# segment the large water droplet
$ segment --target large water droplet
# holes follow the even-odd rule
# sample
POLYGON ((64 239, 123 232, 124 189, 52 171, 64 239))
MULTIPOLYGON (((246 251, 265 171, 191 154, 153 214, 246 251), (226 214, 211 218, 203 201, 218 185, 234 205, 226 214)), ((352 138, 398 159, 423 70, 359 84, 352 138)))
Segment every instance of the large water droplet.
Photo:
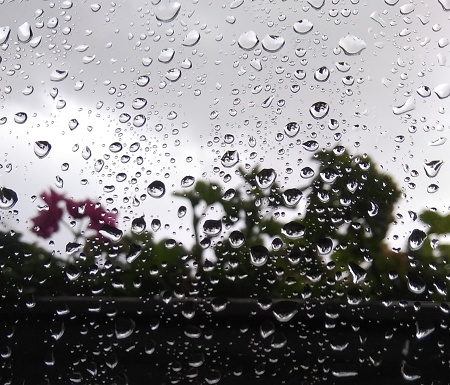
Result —
POLYGON ((272 311, 276 319, 280 322, 288 322, 294 318, 298 311, 297 307, 297 303, 293 301, 280 301, 274 305, 272 311))
POLYGON ((187 188, 192 186, 195 182, 195 178, 192 176, 188 176, 190 175, 183 177, 181 181, 181 187, 183 188, 187 188))
POLYGON ((0 44, 1 44, 5 43, 8 39, 10 35, 10 31, 11 31, 10 27, 6 26, 0 28, 0 44))
POLYGON ((330 238, 324 237, 326 238, 322 238, 317 241, 316 248, 319 255, 326 255, 330 254, 333 250, 333 242, 330 238))
MULTIPOLYGON (((61 81, 65 79, 68 75, 68 71, 62 70, 56 70, 51 73, 50 78, 53 81, 61 81)), ((56 97, 55 95, 54 97, 56 97)))
POLYGON ((291 188, 293 189, 288 189, 284 191, 282 195, 285 203, 287 207, 295 207, 299 202, 303 195, 303 194, 300 190, 296 188, 291 188))
POLYGON ((222 224, 221 220, 215 220, 209 219, 211 220, 206 220, 203 225, 203 232, 207 235, 213 237, 220 235, 222 231, 222 224))
POLYGON ((139 110, 143 108, 147 105, 147 101, 145 98, 139 97, 140 98, 136 98, 132 101, 132 105, 133 109, 138 110, 139 110))
POLYGON ((173 82, 177 81, 181 76, 181 70, 177 68, 173 68, 169 70, 168 70, 165 75, 166 79, 173 82))
POLYGON ((322 119, 328 114, 329 110, 329 105, 324 102, 320 101, 315 103, 310 107, 310 113, 313 118, 318 119, 316 120, 322 119))
POLYGON ((143 76, 139 76, 136 82, 137 85, 141 87, 142 87, 146 86, 149 82, 150 80, 149 76, 145 75, 141 75, 143 76))
POLYGON ((222 156, 221 161, 222 165, 225 167, 232 167, 238 163, 239 161, 239 155, 237 151, 235 150, 229 150, 231 151, 226 151, 224 155, 222 156))
POLYGON ((285 42, 284 38, 280 36, 268 35, 267 35, 263 38, 262 42, 262 46, 266 51, 271 52, 276 52, 278 51, 284 46, 285 42))
POLYGON ((8 188, 4 187, 0 187, 0 209, 2 209, 6 210, 11 208, 17 203, 18 199, 16 192, 8 188))
POLYGON ((50 151, 52 146, 51 146, 49 142, 45 141, 36 141, 35 144, 34 148, 34 152, 37 157, 41 159, 47 156, 50 151))
POLYGON ((420 96, 425 97, 429 97, 431 94, 431 89, 427 86, 424 85, 424 86, 419 87, 416 91, 420 96))
POLYGON ((324 66, 316 70, 314 76, 315 80, 322 82, 323 82, 329 79, 330 73, 329 69, 326 67, 324 66))
POLYGON ((425 163, 424 165, 424 169, 427 176, 433 178, 431 177, 435 177, 439 172, 444 162, 441 160, 433 160, 435 161, 430 161, 425 163))
POLYGON ((272 186, 276 179, 277 175, 274 169, 270 168, 266 169, 264 169, 257 173, 256 177, 256 181, 259 187, 263 189, 267 189, 271 187, 272 186))
POLYGON ((173 58, 175 53, 174 49, 170 48, 166 48, 168 49, 163 49, 158 57, 158 60, 163 63, 169 63, 173 58))
POLYGON ((249 31, 244 33, 238 38, 238 43, 239 47, 245 50, 251 50, 256 47, 257 43, 258 44, 259 40, 255 32, 253 31, 249 31))
POLYGON ((245 242, 245 238, 244 234, 240 231, 238 230, 234 230, 236 231, 231 232, 229 236, 229 240, 230 244, 233 248, 238 248, 242 246, 245 242))
POLYGON ((146 227, 146 222, 144 218, 144 216, 143 216, 133 219, 131 227, 131 229, 133 233, 138 235, 141 234, 145 231, 146 227))
POLYGON ((409 246, 411 250, 416 250, 420 249, 423 245, 427 237, 426 233, 421 230, 417 229, 414 229, 411 233, 409 237, 409 246))
POLYGON ((300 34, 305 34, 309 32, 313 29, 313 23, 306 19, 303 19, 296 22, 293 27, 294 31, 300 34))
POLYGON ((397 107, 395 106, 392 108, 395 115, 399 115, 413 110, 415 109, 415 100, 413 97, 409 97, 403 105, 397 107))
POLYGON ((289 137, 294 137, 299 133, 300 129, 300 125, 296 122, 290 122, 289 124, 288 122, 284 128, 284 130, 285 134, 289 137))
POLYGON ((434 88, 434 91, 439 98, 442 99, 447 98, 450 94, 450 83, 444 83, 439 85, 434 88))
POLYGON ((304 236, 306 231, 306 227, 300 223, 293 221, 287 223, 282 227, 281 232, 283 234, 288 238, 291 239, 298 239, 304 236))
POLYGON ((441 5, 445 11, 450 11, 450 0, 438 0, 441 5))
POLYGON ((348 35, 339 40, 339 46, 344 50, 345 54, 350 55, 356 55, 362 52, 366 47, 366 43, 362 40, 353 35, 348 35))
POLYGON ((26 43, 30 41, 33 35, 31 27, 29 23, 27 22, 26 22, 19 26, 17 34, 19 42, 26 43))
POLYGON ((170 0, 162 0, 156 9, 155 14, 157 20, 164 22, 169 22, 175 19, 179 13, 180 9, 181 9, 181 5, 179 2, 170 0))
POLYGON ((225 297, 216 297, 211 301, 211 305, 212 309, 216 312, 224 311, 229 303, 229 300, 225 297))
POLYGON ((187 34, 182 43, 185 46, 193 46, 198 43, 198 42, 200 39, 200 33, 196 30, 192 30, 187 34))
POLYGON ((267 262, 268 258, 268 249, 265 247, 261 245, 256 245, 251 247, 250 252, 250 261, 252 265, 258 267, 262 266, 267 262))
POLYGON ((146 117, 140 113, 133 118, 133 126, 138 127, 138 128, 143 126, 146 122, 146 117))
POLYGON ((103 224, 102 228, 99 231, 100 234, 106 238, 114 242, 118 242, 122 239, 123 233, 121 230, 107 224, 103 224))
POLYGON ((27 120, 27 114, 24 112, 19 112, 14 115, 14 121, 19 124, 22 124, 26 122, 27 120))
MULTIPOLYGON (((310 151, 312 152, 317 150, 319 147, 319 143, 315 140, 310 140, 303 143, 302 146, 305 150, 310 151)), ((305 169, 310 169, 309 167, 305 167, 305 169)))
POLYGON ((150 184, 147 188, 147 191, 150 196, 154 198, 160 198, 164 196, 166 190, 165 185, 162 181, 156 180, 150 184))
POLYGON ((358 283, 362 281, 366 278, 367 274, 366 270, 357 264, 353 262, 350 262, 349 265, 349 269, 352 275, 353 279, 353 283, 357 284, 358 283))
POLYGON ((121 317, 116 319, 115 324, 115 335, 117 339, 124 339, 132 335, 133 332, 135 328, 135 321, 130 318, 126 317, 121 317))

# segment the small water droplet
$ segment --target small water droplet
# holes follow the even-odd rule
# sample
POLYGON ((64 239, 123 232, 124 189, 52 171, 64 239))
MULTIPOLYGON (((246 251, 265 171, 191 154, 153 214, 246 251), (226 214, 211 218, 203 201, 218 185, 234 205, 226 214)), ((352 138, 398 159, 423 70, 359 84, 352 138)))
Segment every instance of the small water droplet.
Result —
POLYGON ((196 45, 200 39, 200 33, 196 30, 192 30, 187 34, 182 43, 185 47, 186 46, 190 47, 196 45))
POLYGON ((144 218, 144 216, 143 216, 133 219, 131 229, 133 233, 138 235, 143 233, 145 231, 146 227, 146 222, 144 218))
POLYGON ((315 71, 314 78, 317 81, 323 82, 329 79, 330 73, 329 69, 327 67, 323 66, 321 67, 315 71))
POLYGON ((319 102, 314 103, 310 108, 310 113, 313 118, 318 119, 316 120, 322 119, 328 114, 329 110, 329 106, 327 103, 319 101, 319 102))
POLYGON ((0 187, 0 209, 2 209, 6 210, 10 209, 17 203, 18 199, 16 192, 8 188, 4 187, 0 187))
POLYGON ((258 267, 263 266, 267 261, 269 256, 268 253, 268 249, 265 247, 261 245, 255 245, 257 246, 252 246, 250 250, 250 261, 253 266, 258 267))
POLYGON ((287 322, 291 321, 298 312, 297 305, 297 303, 293 301, 280 301, 274 305, 272 311, 276 319, 280 322, 287 322))
POLYGON ((313 23, 306 19, 303 19, 296 22, 293 27, 294 31, 300 34, 305 34, 309 32, 313 29, 313 23))
POLYGON ((300 129, 300 125, 296 122, 291 122, 285 125, 287 126, 284 127, 284 131, 287 136, 290 137, 294 137, 299 133, 300 129))
POLYGON ((421 230, 418 229, 414 229, 411 233, 409 237, 409 245, 411 250, 416 250, 420 249, 423 245, 427 237, 426 233, 421 230))
POLYGON ((52 146, 51 146, 49 142, 45 141, 36 141, 35 144, 34 148, 34 152, 37 157, 41 159, 47 156, 50 151, 52 146))
POLYGON ((128 317, 120 317, 116 319, 115 324, 115 335, 117 339, 123 339, 127 338, 133 334, 135 327, 135 321, 128 317))
POLYGON ((6 26, 0 28, 0 45, 5 43, 8 39, 10 35, 10 31, 11 31, 10 27, 6 26))
POLYGON ((147 85, 150 81, 150 80, 149 76, 145 75, 141 75, 143 76, 139 76, 136 82, 137 85, 141 87, 143 87, 147 85))
POLYGON ((23 43, 26 43, 30 41, 33 36, 32 30, 30 24, 27 22, 26 22, 19 26, 17 34, 18 40, 23 43))
POLYGON ((158 180, 156 180, 150 184, 147 188, 147 191, 150 196, 154 198, 160 198, 164 196, 166 189, 164 183, 158 180))
POLYGON ((173 69, 168 70, 165 75, 166 79, 173 82, 177 81, 181 76, 182 74, 180 69, 176 68, 171 68, 173 69))
POLYGON ((90 7, 93 12, 97 12, 101 9, 101 5, 97 3, 92 3, 90 7))
POLYGON ((22 124, 26 122, 27 120, 27 114, 24 112, 19 112, 14 115, 14 121, 19 124, 22 124))
POLYGON ((255 32, 253 31, 249 31, 242 34, 241 35, 238 39, 238 44, 241 49, 247 50, 251 50, 256 47, 257 43, 258 44, 259 40, 255 32))
MULTIPOLYGON (((65 79, 68 75, 68 71, 62 70, 56 70, 51 73, 50 78, 51 81, 61 81, 65 79)), ((55 96, 52 95, 53 98, 55 98, 57 94, 57 92, 55 96)))
POLYGON ((110 144, 109 149, 111 152, 116 153, 120 152, 122 149, 123 148, 121 143, 117 142, 113 142, 115 143, 110 144))

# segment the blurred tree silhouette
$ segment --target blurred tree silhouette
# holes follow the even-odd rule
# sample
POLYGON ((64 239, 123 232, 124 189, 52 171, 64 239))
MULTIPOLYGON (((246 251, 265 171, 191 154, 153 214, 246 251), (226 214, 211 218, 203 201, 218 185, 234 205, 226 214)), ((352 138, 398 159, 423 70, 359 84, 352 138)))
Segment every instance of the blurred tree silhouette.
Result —
MULTIPOLYGON (((33 219, 35 233, 48 238, 50 231, 57 231, 64 209, 73 219, 89 218, 88 228, 97 231, 87 238, 82 230, 74 234, 74 241, 67 244, 67 259, 57 257, 45 250, 21 241, 18 234, 0 232, 0 282, 5 296, 31 292, 37 295, 51 295, 153 296, 161 294, 168 299, 172 296, 206 296, 341 299, 356 303, 364 299, 447 299, 447 264, 449 245, 426 241, 427 234, 419 229, 414 230, 409 239, 408 254, 391 251, 384 241, 393 217, 394 207, 400 193, 393 180, 379 171, 368 156, 351 156, 341 145, 333 150, 317 152, 313 158, 318 164, 318 171, 307 187, 291 186, 281 189, 275 170, 256 167, 250 171, 240 167, 237 172, 242 181, 241 185, 228 189, 213 182, 197 181, 191 189, 173 193, 188 200, 192 217, 193 245, 190 249, 173 239, 153 240, 153 233, 158 225, 148 228, 144 217, 132 220, 131 232, 124 235, 114 227, 115 214, 108 213, 99 205, 87 200, 76 202, 53 192, 43 195, 50 208, 54 207, 56 218, 51 210, 33 219), (40 229, 39 224, 51 223, 51 229, 40 229)), ((428 227, 428 233, 440 236, 450 233, 450 216, 445 217, 428 210, 420 216, 428 227)))

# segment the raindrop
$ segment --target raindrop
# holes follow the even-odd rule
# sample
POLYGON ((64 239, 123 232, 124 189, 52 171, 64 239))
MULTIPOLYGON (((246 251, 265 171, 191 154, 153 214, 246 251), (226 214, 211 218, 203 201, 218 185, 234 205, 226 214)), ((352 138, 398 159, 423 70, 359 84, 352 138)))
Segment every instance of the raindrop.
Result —
POLYGON ((133 219, 131 227, 131 229, 133 233, 138 235, 143 233, 146 229, 146 223, 144 217, 145 216, 143 216, 133 219))
MULTIPOLYGON (((51 81, 61 81, 65 79, 68 75, 68 71, 60 70, 56 70, 51 73, 50 78, 51 81)), ((52 95, 53 98, 55 98, 57 94, 54 96, 52 95)))
POLYGON ((438 0, 441 5, 445 11, 449 11, 450 9, 450 0, 438 0))
POLYGON ((337 69, 341 72, 345 72, 349 71, 351 67, 349 63, 345 62, 336 62, 335 64, 337 69))
POLYGON ((280 301, 274 305, 272 311, 276 319, 280 322, 288 322, 292 320, 297 313, 298 311, 297 307, 297 303, 293 301, 280 301))
POLYGON ((122 113, 119 117, 119 122, 122 123, 127 123, 131 118, 131 116, 130 115, 126 113, 122 113))
POLYGON ((367 274, 366 270, 357 264, 353 262, 350 262, 349 265, 349 269, 352 275, 353 279, 353 283, 357 284, 358 283, 362 281, 366 278, 367 274))
POLYGON ((143 108, 147 105, 147 100, 144 98, 136 98, 132 101, 132 105, 133 109, 138 110, 142 109, 143 108))
POLYGON ((200 39, 200 35, 198 31, 196 30, 192 30, 187 34, 182 43, 185 46, 189 46, 189 47, 193 46, 198 43, 198 42, 200 39))
POLYGON ((47 156, 49 153, 52 147, 49 142, 45 141, 37 141, 35 142, 34 151, 35 155, 40 159, 41 159, 47 156))
POLYGON ((439 85, 434 88, 434 91, 439 98, 439 99, 443 99, 448 97, 450 94, 450 83, 444 83, 439 85))
POLYGON ((158 58, 159 61, 163 63, 168 63, 173 59, 175 52, 172 48, 168 48, 162 50, 158 58))
POLYGON ((416 91, 420 96, 425 97, 429 97, 431 94, 431 89, 427 86, 420 86, 416 91))
POLYGON ((242 5, 244 2, 244 0, 233 0, 231 4, 230 5, 230 9, 235 9, 242 5))
POLYGON ((424 165, 424 169, 427 176, 431 178, 434 177, 436 177, 440 170, 444 162, 441 160, 433 160, 435 161, 430 161, 425 163, 424 165))
POLYGON ((69 129, 72 131, 77 128, 79 124, 77 120, 78 119, 71 119, 68 124, 69 129))
POLYGON ((103 224, 102 228, 99 231, 100 234, 106 238, 114 242, 116 242, 120 241, 123 235, 123 233, 121 230, 107 224, 103 224))
POLYGON ((27 86, 27 87, 23 89, 22 93, 26 96, 27 96, 33 93, 34 89, 34 87, 32 86, 27 86))
POLYGON ((319 255, 326 255, 330 254, 333 250, 333 241, 329 238, 322 238, 317 241, 316 247, 319 255))
POLYGON ((186 176, 182 178, 181 183, 181 187, 183 188, 187 188, 192 186, 195 182, 195 178, 192 176, 186 176))
POLYGON ((315 103, 310 107, 310 113, 313 118, 318 119, 316 120, 322 119, 328 114, 329 110, 329 105, 324 102, 320 101, 315 103))
POLYGON ((309 140, 311 141, 304 142, 302 145, 303 148, 308 151, 315 151, 319 148, 319 144, 318 142, 314 140, 309 140))
POLYGON ((5 210, 10 209, 17 203, 18 199, 16 192, 8 188, 4 187, 0 187, 0 209, 4 209, 5 210))
POLYGON ((245 50, 251 50, 256 47, 257 43, 258 44, 259 40, 255 32, 253 31, 249 31, 244 33, 238 38, 238 43, 239 47, 245 50))
POLYGON ((71 264, 66 268, 66 275, 70 281, 74 281, 78 279, 81 275, 81 271, 75 266, 71 264))
POLYGON ((5 43, 8 39, 10 35, 10 31, 11 31, 10 27, 6 26, 0 28, 0 45, 5 43))
POLYGON ((209 219, 211 220, 206 220, 203 225, 203 232, 207 235, 212 237, 219 236, 222 231, 222 222, 219 220, 215 220, 209 219))
POLYGON ((406 102, 402 105, 397 107, 395 106, 392 108, 395 115, 399 115, 413 110, 415 109, 415 99, 411 97, 406 100, 406 102))
POLYGON ((297 222, 293 221, 287 223, 282 227, 281 232, 285 236, 290 239, 298 239, 304 236, 306 231, 306 230, 305 226, 297 222))
POLYGON ((335 119, 330 119, 328 123, 328 128, 331 130, 337 130, 335 129, 339 128, 339 122, 335 119))
POLYGON ((418 229, 414 229, 411 233, 409 237, 409 246, 411 250, 416 250, 420 249, 423 245, 427 237, 425 232, 422 232, 424 231, 418 229))
POLYGON ((377 215, 379 211, 379 206, 375 203, 372 201, 370 201, 370 209, 368 211, 369 216, 373 217, 377 215))
POLYGON ((229 236, 229 240, 230 244, 233 248, 238 248, 242 246, 245 242, 245 238, 244 234, 240 231, 238 230, 234 230, 236 231, 231 232, 229 236))
POLYGON ((139 76, 136 82, 138 86, 142 87, 146 86, 149 82, 150 80, 149 76, 145 75, 141 75, 143 76, 139 76))
POLYGON ((70 256, 71 255, 82 249, 83 245, 79 243, 73 242, 68 242, 66 246, 66 254, 70 256))
POLYGON ((129 251, 126 257, 126 259, 127 263, 131 264, 132 263, 142 254, 142 247, 137 244, 133 243, 130 246, 129 251))
POLYGON ((294 31, 300 34, 305 34, 309 32, 313 29, 313 23, 306 19, 303 19, 296 22, 293 27, 294 31))
POLYGON ((256 181, 259 187, 263 189, 267 189, 271 187, 274 183, 276 179, 277 175, 274 169, 270 168, 266 169, 264 169, 257 173, 256 177, 256 181))
POLYGON ((173 82, 177 81, 181 76, 181 70, 178 69, 178 68, 175 68, 168 70, 165 75, 166 79, 173 82))
POLYGON ((229 150, 231 151, 226 151, 224 155, 222 156, 221 161, 222 165, 225 167, 232 167, 238 163, 239 161, 239 156, 238 152, 234 150, 229 150))
POLYGON ((356 55, 362 52, 366 47, 366 43, 362 40, 352 35, 348 35, 345 37, 340 39, 339 42, 339 46, 344 50, 345 54, 350 55, 356 55))
POLYGON ((96 161, 94 165, 94 168, 96 172, 100 172, 103 169, 104 165, 104 161, 101 159, 100 159, 96 161))
POLYGON ((121 317, 116 319, 115 323, 115 327, 114 329, 116 338, 119 339, 123 339, 127 338, 133 334, 135 327, 135 323, 131 318, 127 317, 121 317))
POLYGON ((51 29, 55 28, 58 24, 58 18, 54 17, 53 17, 49 19, 47 23, 47 28, 51 29))
POLYGON ((19 124, 22 124, 26 122, 27 120, 27 114, 24 112, 19 112, 14 115, 14 121, 19 124))
POLYGON ((174 20, 177 16, 178 15, 181 8, 181 4, 179 2, 170 0, 165 0, 161 1, 157 8, 155 12, 156 19, 163 22, 170 22, 174 20))
POLYGON ((300 125, 296 122, 291 122, 285 125, 287 126, 284 127, 284 131, 287 136, 290 137, 295 137, 298 133, 300 130, 300 125))
POLYGON ((427 188, 427 192, 430 193, 434 193, 438 191, 439 190, 439 186, 435 184, 430 184, 427 188))
POLYGON ((253 266, 258 267, 262 266, 267 262, 268 258, 268 249, 265 247, 261 245, 256 245, 251 247, 250 252, 250 261, 253 266))
POLYGON ((225 309, 229 303, 229 300, 225 297, 216 297, 211 301, 211 305, 212 309, 216 312, 219 312, 225 310, 225 309))
POLYGON ((310 167, 309 166, 302 168, 300 172, 300 176, 305 179, 307 179, 312 178, 315 174, 314 170, 310 167))
POLYGON ((275 327, 274 323, 270 320, 266 320, 261 324, 260 329, 261 337, 264 339, 270 336, 275 333, 275 327))
POLYGON ((339 175, 334 169, 330 168, 325 168, 320 172, 320 176, 324 183, 334 183, 337 178, 339 175))
POLYGON ((144 115, 140 114, 138 115, 136 115, 133 119, 133 126, 138 127, 138 128, 143 126, 146 122, 146 117, 144 115))
POLYGON ((97 12, 101 9, 101 5, 97 3, 92 3, 90 7, 93 12, 97 12))
POLYGON ((287 207, 294 207, 298 204, 301 199, 303 195, 303 194, 300 190, 296 188, 291 188, 293 189, 288 189, 284 191, 282 195, 285 203, 287 207))
POLYGON ((284 45, 285 44, 285 40, 281 36, 267 35, 263 38, 262 42, 262 46, 266 51, 271 52, 276 52, 280 50, 284 45))
POLYGON ((115 143, 110 144, 109 149, 111 152, 116 153, 120 152, 121 151, 123 147, 121 146, 123 145, 118 142, 113 142, 115 143))
POLYGON ((421 378, 421 376, 420 371, 416 368, 409 365, 405 362, 404 362, 401 368, 401 373, 404 379, 408 381, 415 381, 421 378))
POLYGON ((317 81, 323 82, 329 79, 330 73, 329 69, 326 67, 324 66, 315 71, 314 78, 317 81))
POLYGON ((178 218, 182 218, 186 215, 187 211, 187 210, 186 206, 180 206, 177 212, 177 214, 178 218))
POLYGON ((154 198, 160 198, 164 196, 166 189, 164 183, 158 180, 156 180, 150 184, 147 188, 147 191, 150 196, 154 198))
POLYGON ((154 232, 157 232, 161 227, 161 221, 158 219, 153 219, 151 223, 151 227, 154 232))
POLYGON ((19 42, 26 43, 30 41, 33 36, 33 35, 30 24, 27 22, 26 22, 19 26, 17 34, 19 42))

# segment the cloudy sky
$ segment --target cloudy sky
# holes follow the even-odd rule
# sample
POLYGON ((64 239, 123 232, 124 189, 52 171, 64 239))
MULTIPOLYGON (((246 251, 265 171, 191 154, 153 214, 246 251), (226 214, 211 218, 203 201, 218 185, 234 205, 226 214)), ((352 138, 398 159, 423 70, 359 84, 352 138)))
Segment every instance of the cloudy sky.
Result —
MULTIPOLYGON (((446 81, 449 77, 449 15, 439 1, 282 0, 188 1, 136 1, 119 0, 114 2, 28 1, 0 1, 0 55, 2 59, 0 78, 0 163, 0 185, 15 190, 19 199, 14 212, 5 210, 0 214, 4 227, 22 232, 29 240, 39 240, 30 234, 31 222, 43 200, 32 198, 56 186, 57 177, 63 180, 61 191, 74 198, 100 200, 106 208, 119 210, 119 227, 126 231, 131 227, 126 219, 144 215, 148 218, 157 217, 170 226, 163 235, 189 239, 189 214, 181 220, 176 216, 181 202, 170 193, 180 190, 180 180, 187 175, 221 182, 228 188, 241 182, 233 173, 240 164, 276 169, 279 183, 286 187, 305 186, 310 182, 300 177, 300 170, 307 166, 316 167, 311 161, 312 154, 301 144, 314 139, 320 149, 343 145, 354 154, 369 154, 385 172, 393 176, 405 194, 396 211, 403 217, 389 236, 400 235, 391 245, 403 245, 411 228, 421 226, 411 222, 407 212, 433 207, 444 213, 448 211, 448 121, 446 117, 448 105, 446 81), (141 199, 154 179, 163 181, 167 191, 164 197, 141 199), (232 168, 223 167, 220 158, 228 150, 238 150, 240 162, 232 168), (309 108, 318 101, 328 103, 329 112, 323 119, 314 119, 309 108), (444 160, 440 173, 431 178, 424 171, 424 162, 444 160), (47 141, 52 146, 48 155, 41 159, 35 155, 35 141, 47 141), (302 127, 295 137, 283 136, 285 124, 296 121, 302 127), (329 119, 335 119, 340 126, 330 130, 329 119), (99 159, 105 163, 102 171, 96 171, 99 159), (440 189, 433 193, 428 192, 431 183, 440 189), (230 174, 231 180, 225 184, 222 174, 230 174), (121 143, 122 150, 116 152, 114 143, 121 143), (137 207, 131 203, 135 197, 141 202, 137 207)), ((62 230, 55 238, 57 250, 72 240, 69 232, 62 230)))

